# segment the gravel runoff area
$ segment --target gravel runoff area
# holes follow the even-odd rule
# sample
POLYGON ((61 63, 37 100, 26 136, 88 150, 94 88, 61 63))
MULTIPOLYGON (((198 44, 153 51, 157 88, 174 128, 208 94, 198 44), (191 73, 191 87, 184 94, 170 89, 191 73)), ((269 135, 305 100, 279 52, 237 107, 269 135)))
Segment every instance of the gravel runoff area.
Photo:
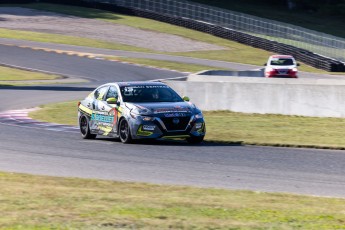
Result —
POLYGON ((18 7, 0 7, 0 28, 48 33, 65 35, 88 38, 111 42, 119 43, 133 46, 145 48, 157 51, 170 52, 206 51, 209 50, 221 50, 226 48, 223 47, 178 36, 134 28, 129 26, 121 25, 94 19, 89 19, 54 13, 18 7))

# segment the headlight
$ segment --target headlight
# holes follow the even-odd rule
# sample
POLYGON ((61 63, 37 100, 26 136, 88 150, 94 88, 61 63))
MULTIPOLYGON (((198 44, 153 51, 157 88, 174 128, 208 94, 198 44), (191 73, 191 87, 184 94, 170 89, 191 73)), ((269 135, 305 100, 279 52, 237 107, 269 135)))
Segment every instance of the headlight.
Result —
POLYGON ((275 69, 270 67, 266 69, 266 72, 275 72, 277 70, 275 69))
POLYGON ((145 121, 153 121, 155 118, 154 117, 142 116, 140 117, 145 121))
POLYGON ((137 108, 133 109, 130 112, 131 117, 133 118, 137 118, 139 116, 147 115, 151 114, 150 110, 146 109, 142 109, 137 108))
POLYGON ((203 114, 201 113, 199 113, 195 115, 195 118, 198 119, 203 118, 203 114))

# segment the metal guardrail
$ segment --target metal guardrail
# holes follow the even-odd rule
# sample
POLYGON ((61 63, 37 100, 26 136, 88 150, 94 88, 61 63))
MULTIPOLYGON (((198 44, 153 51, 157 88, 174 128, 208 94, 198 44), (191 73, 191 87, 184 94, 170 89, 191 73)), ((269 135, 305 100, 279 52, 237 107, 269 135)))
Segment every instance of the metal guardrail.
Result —
POLYGON ((296 26, 289 24, 257 17, 224 9, 218 8, 183 0, 83 0, 87 2, 92 2, 112 4, 128 8, 149 11, 154 13, 190 19, 208 23, 227 28, 270 40, 300 48, 310 51, 314 53, 340 61, 345 63, 345 39, 296 26))

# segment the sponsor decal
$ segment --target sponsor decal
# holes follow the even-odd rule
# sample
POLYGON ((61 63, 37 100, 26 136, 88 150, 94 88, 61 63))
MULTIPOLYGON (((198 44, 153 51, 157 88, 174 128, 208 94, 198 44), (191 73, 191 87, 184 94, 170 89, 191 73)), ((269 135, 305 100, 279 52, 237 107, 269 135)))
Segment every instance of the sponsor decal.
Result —
POLYGON ((154 125, 143 125, 143 130, 148 131, 152 131, 157 127, 154 125))
POLYGON ((174 117, 186 117, 187 115, 183 113, 166 113, 165 112, 164 117, 169 117, 167 118, 174 117))
POLYGON ((176 108, 160 108, 155 110, 154 113, 171 113, 178 112, 182 112, 186 113, 191 111, 187 108, 180 107, 178 108, 174 107, 176 108))
POLYGON ((80 104, 79 108, 79 112, 80 111, 89 115, 92 114, 92 110, 82 104, 80 104))
POLYGON ((150 85, 146 86, 146 88, 170 88, 168 86, 162 85, 150 85))
POLYGON ((162 85, 133 85, 133 86, 131 85, 129 86, 125 86, 124 91, 127 92, 132 92, 136 89, 148 89, 163 88, 169 88, 168 86, 162 85))
POLYGON ((102 127, 106 128, 108 131, 108 128, 114 127, 116 131, 116 124, 118 119, 119 113, 117 109, 116 108, 112 108, 109 112, 103 111, 94 111, 91 116, 91 121, 97 122, 96 123, 95 125, 101 130, 102 127))
POLYGON ((102 135, 108 136, 107 135, 112 131, 112 127, 108 127, 104 126, 105 127, 99 127, 99 131, 100 130, 104 133, 102 135))
POLYGON ((114 121, 114 114, 113 116, 105 115, 97 113, 98 114, 94 113, 91 116, 91 120, 92 120, 104 123, 111 123, 111 125, 114 121))

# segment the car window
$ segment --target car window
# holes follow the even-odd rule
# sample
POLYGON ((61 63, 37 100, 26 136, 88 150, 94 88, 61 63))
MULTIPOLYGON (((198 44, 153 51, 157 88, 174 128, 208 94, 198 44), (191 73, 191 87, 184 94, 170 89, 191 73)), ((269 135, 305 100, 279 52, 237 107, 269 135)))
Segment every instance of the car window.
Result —
POLYGON ((98 100, 103 100, 105 93, 106 93, 108 88, 109 88, 107 85, 106 87, 102 87, 96 90, 94 94, 94 98, 98 100))
POLYGON ((292 59, 288 58, 280 58, 278 59, 272 59, 270 64, 273 65, 279 65, 283 66, 288 65, 294 65, 294 63, 292 59))
POLYGON ((109 98, 114 98, 118 99, 118 92, 116 87, 112 86, 111 86, 108 91, 106 96, 105 99, 106 100, 109 98))

